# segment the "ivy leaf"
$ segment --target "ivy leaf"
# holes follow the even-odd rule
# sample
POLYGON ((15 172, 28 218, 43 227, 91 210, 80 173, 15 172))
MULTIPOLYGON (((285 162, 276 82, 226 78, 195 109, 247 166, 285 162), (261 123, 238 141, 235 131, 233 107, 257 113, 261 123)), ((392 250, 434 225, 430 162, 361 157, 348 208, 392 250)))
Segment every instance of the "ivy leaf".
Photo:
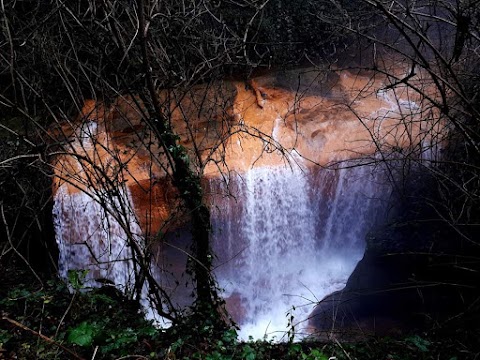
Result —
POLYGON ((407 338, 406 337, 406 341, 408 341, 412 343, 414 345, 422 352, 427 352, 429 351, 428 347, 431 343, 417 335, 415 335, 415 336, 407 338))
POLYGON ((74 290, 78 291, 82 289, 83 289, 85 280, 88 273, 88 270, 69 270, 68 273, 68 279, 70 284, 73 288, 74 290))
POLYGON ((78 345, 84 347, 92 345, 94 338, 98 331, 95 324, 91 324, 87 322, 83 322, 75 328, 71 330, 68 336, 67 341, 70 343, 78 345))
POLYGON ((316 349, 312 349, 308 357, 308 359, 317 360, 329 360, 329 357, 324 354, 320 351, 316 349))

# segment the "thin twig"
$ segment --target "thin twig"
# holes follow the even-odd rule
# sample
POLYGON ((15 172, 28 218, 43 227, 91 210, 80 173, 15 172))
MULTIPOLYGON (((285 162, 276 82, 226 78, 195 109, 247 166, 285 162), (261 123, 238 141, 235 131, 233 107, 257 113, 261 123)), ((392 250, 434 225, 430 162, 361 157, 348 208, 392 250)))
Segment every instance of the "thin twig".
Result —
POLYGON ((39 337, 43 340, 47 342, 56 346, 57 346, 71 355, 76 359, 81 360, 86 360, 75 353, 75 352, 69 349, 63 345, 59 343, 53 339, 42 334, 14 320, 9 318, 6 316, 2 316, 2 320, 4 320, 21 329, 29 332, 39 337))
POLYGON ((98 351, 99 347, 100 346, 96 346, 94 350, 94 352, 92 356, 91 360, 94 360, 98 351))
POLYGON ((5 215, 3 203, 0 203, 0 209, 3 225, 4 225, 8 241, 9 245, 10 243, 11 248, 20 259, 24 262, 39 282, 42 288, 44 287, 43 281, 37 273, 32 267, 27 259, 18 251, 13 242, 9 227, 5 215))
POLYGON ((335 342, 340 348, 344 353, 349 360, 353 360, 352 359, 350 356, 343 347, 337 339, 335 337, 334 341, 335 339, 335 342))
POLYGON ((66 316, 69 312, 73 304, 74 299, 76 298, 77 292, 78 291, 75 291, 69 304, 61 319, 60 320, 59 325, 58 323, 57 329, 54 336, 57 337, 58 333, 63 322, 66 316))

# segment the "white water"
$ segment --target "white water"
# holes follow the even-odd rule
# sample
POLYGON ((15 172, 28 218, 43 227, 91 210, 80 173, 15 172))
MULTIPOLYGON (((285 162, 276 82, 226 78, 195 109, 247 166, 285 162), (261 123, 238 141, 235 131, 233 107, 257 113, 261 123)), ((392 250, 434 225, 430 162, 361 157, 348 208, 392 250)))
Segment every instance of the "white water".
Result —
POLYGON ((240 338, 269 338, 284 339, 292 314, 295 334, 301 337, 305 322, 314 305, 325 296, 343 287, 364 252, 366 234, 375 221, 382 202, 375 198, 383 189, 375 180, 375 175, 370 173, 371 169, 362 167, 334 172, 322 171, 312 180, 313 174, 303 173, 299 168, 252 168, 245 176, 233 179, 237 188, 237 203, 229 197, 216 201, 213 212, 215 233, 214 249, 220 258, 216 273, 220 284, 225 290, 225 298, 235 297, 235 306, 239 312, 240 338))
MULTIPOLYGON (((327 295, 342 288, 364 252, 364 238, 383 204, 374 196, 385 191, 376 182, 367 166, 335 172, 321 171, 316 175, 302 172, 300 168, 253 168, 243 176, 233 179, 237 201, 230 196, 216 201, 212 211, 214 226, 214 250, 219 256, 219 265, 215 271, 220 284, 225 290, 225 297, 237 297, 242 316, 239 320, 241 339, 268 337, 282 340, 292 322, 297 338, 301 338, 306 319, 317 302, 327 295)), ((135 240, 141 246, 141 230, 130 205, 131 201, 128 189, 119 190, 118 200, 100 206, 98 195, 79 192, 70 195, 63 184, 56 193, 54 211, 56 237, 60 252, 59 261, 59 275, 68 282, 68 271, 73 270, 88 270, 84 284, 85 288, 101 286, 99 279, 109 280, 124 293, 131 294, 134 288, 134 271, 129 241, 135 240), (120 202, 125 207, 121 212, 120 202)), ((169 325, 156 315, 147 299, 148 289, 144 287, 140 300, 148 318, 156 320, 160 326, 169 325)))
MULTIPOLYGON (((377 197, 382 197, 386 189, 375 180, 382 174, 373 174, 366 166, 336 171, 319 170, 315 172, 303 171, 296 164, 291 167, 256 167, 241 176, 234 177, 231 182, 235 197, 214 197, 212 216, 214 231, 213 247, 219 261, 215 271, 227 301, 231 303, 241 329, 240 335, 244 340, 250 337, 284 339, 285 332, 293 323, 297 338, 301 336, 305 323, 316 302, 332 292, 342 288, 363 254, 367 232, 375 222, 383 205, 377 197)), ((84 287, 100 287, 99 279, 108 280, 124 293, 131 294, 134 288, 135 273, 129 243, 133 241, 142 248, 143 241, 140 228, 132 207, 131 196, 127 188, 117 188, 117 197, 105 196, 89 187, 85 188, 90 194, 81 191, 70 194, 65 183, 58 190, 55 196, 54 212, 56 237, 59 248, 59 275, 68 282, 69 270, 88 270, 84 287), (108 199, 102 205, 102 198, 108 199)), ((88 155, 95 150, 91 137, 97 135, 97 125, 93 123, 83 128, 74 145, 76 153, 88 155)), ((145 285, 139 299, 149 318, 155 319, 159 325, 169 325, 157 317, 148 301, 148 290, 145 285)), ((78 172, 81 178, 84 170, 78 163, 78 172)), ((225 184, 221 184, 216 190, 225 191, 225 184)), ((153 268, 154 275, 161 280, 153 268)))
POLYGON ((132 290, 134 274, 131 260, 132 256, 128 241, 129 237, 124 227, 128 226, 135 237, 142 232, 133 215, 127 213, 124 220, 124 226, 110 212, 116 213, 120 201, 128 203, 129 194, 120 192, 121 199, 114 206, 110 205, 103 206, 91 196, 82 191, 75 194, 68 194, 64 185, 59 188, 55 196, 54 216, 56 239, 60 250, 59 259, 59 276, 68 281, 68 270, 89 270, 83 286, 88 287, 96 287, 100 286, 99 279, 109 280, 127 294, 132 290))
MULTIPOLYGON (((86 188, 80 191, 69 192, 67 183, 63 183, 58 189, 54 197, 53 215, 56 241, 59 249, 58 271, 60 277, 69 284, 69 272, 74 271, 83 272, 86 276, 81 280, 83 289, 99 287, 105 284, 112 285, 127 295, 135 298, 139 295, 135 292, 135 273, 134 262, 132 258, 132 244, 142 250, 144 246, 144 242, 141 229, 133 209, 131 195, 124 183, 118 182, 118 188, 107 190, 88 184, 76 184, 86 188)), ((96 122, 90 121, 80 128, 75 139, 71 144, 73 153, 79 154, 93 162, 99 159, 95 147, 95 138, 98 134, 98 126, 96 122)), ((140 304, 146 313, 147 318, 162 326, 168 326, 170 322, 158 316, 148 297, 149 293, 147 283, 142 287, 139 299, 140 304)), ((70 164, 74 164, 77 173, 74 179, 91 179, 92 171, 88 175, 84 164, 70 160, 70 164)), ((151 272, 156 275, 155 268, 151 272)), ((110 161, 114 165, 116 161, 110 161)))
MULTIPOLYGON (((55 196, 53 210, 56 239, 59 250, 59 275, 65 282, 69 283, 69 271, 85 271, 85 277, 82 281, 82 287, 86 289, 99 287, 108 282, 126 295, 137 298, 135 291, 135 271, 131 248, 132 242, 136 242, 136 246, 143 249, 143 241, 140 227, 130 205, 131 201, 129 191, 119 189, 118 199, 102 206, 97 194, 89 194, 82 192, 67 194, 65 184, 58 189, 55 196)), ((146 318, 163 327, 169 326, 170 322, 158 315, 148 297, 148 284, 142 287, 139 302, 146 314, 146 318)), ((157 273, 152 269, 153 275, 157 273)))
MULTIPOLYGON (((56 239, 59 249, 59 276, 68 281, 68 272, 74 270, 88 270, 83 286, 88 287, 96 287, 100 286, 99 280, 107 280, 111 282, 124 292, 128 293, 132 291, 134 276, 132 262, 132 254, 128 243, 129 239, 128 232, 132 241, 141 241, 140 237, 141 231, 130 205, 130 195, 128 189, 119 188, 115 190, 117 194, 103 194, 101 189, 95 189, 87 184, 83 191, 77 191, 73 194, 69 193, 67 183, 63 183, 56 192, 54 199, 53 213, 56 239)), ((95 139, 99 134, 98 124, 93 121, 84 123, 79 129, 75 139, 71 144, 71 151, 95 162, 96 157, 95 148, 95 139)), ((85 164, 69 161, 76 167, 77 179, 89 179, 93 174, 86 175, 85 164)))

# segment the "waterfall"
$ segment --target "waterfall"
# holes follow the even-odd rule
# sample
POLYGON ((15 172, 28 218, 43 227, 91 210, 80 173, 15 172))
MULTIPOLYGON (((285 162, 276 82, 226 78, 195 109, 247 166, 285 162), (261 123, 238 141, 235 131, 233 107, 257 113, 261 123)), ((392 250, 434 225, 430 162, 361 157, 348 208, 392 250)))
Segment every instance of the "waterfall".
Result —
MULTIPOLYGON (((216 255, 215 274, 224 292, 228 309, 241 328, 240 335, 244 340, 250 337, 283 339, 287 328, 301 337, 308 317, 316 303, 325 296, 343 287, 364 252, 366 234, 377 220, 383 206, 382 198, 388 189, 381 183, 382 173, 364 165, 335 171, 303 168, 301 158, 290 166, 253 167, 241 175, 232 176, 229 183, 212 180, 210 184, 213 234, 212 245, 216 255)), ((116 189, 98 189, 98 185, 82 184, 82 190, 64 183, 58 187, 54 200, 55 233, 60 252, 59 261, 59 275, 68 282, 69 270, 87 270, 84 287, 99 287, 102 281, 107 280, 125 293, 132 295, 135 283, 135 272, 130 243, 134 240, 141 248, 144 241, 128 186, 119 180, 116 189)), ((189 229, 187 225, 180 233, 167 234, 166 241, 175 245, 172 251, 160 246, 158 257, 153 263, 152 274, 160 284, 166 285, 175 303, 180 307, 189 306, 191 288, 175 285, 183 274, 186 257, 178 256, 177 248, 188 250, 188 246, 182 243, 188 236, 181 235, 189 229)), ((98 130, 94 123, 84 127, 73 145, 76 153, 95 159, 95 144, 91 138, 98 130)), ((148 299, 148 288, 144 286, 139 300, 147 314, 147 318, 156 320, 158 325, 165 326, 169 323, 158 317, 148 299)), ((89 179, 88 167, 71 162, 78 178, 89 179)), ((104 158, 104 162, 111 165, 109 158, 104 158)))
MULTIPOLYGON (((129 188, 122 181, 117 181, 116 185, 102 186, 97 185, 98 177, 107 176, 110 167, 116 164, 110 157, 105 159, 106 165, 102 164, 104 173, 96 174, 89 166, 100 159, 98 151, 95 147, 98 142, 99 131, 97 122, 91 121, 81 126, 71 146, 72 152, 90 160, 84 163, 70 160, 62 162, 62 166, 70 166, 76 173, 66 182, 61 183, 54 196, 53 215, 56 241, 59 249, 58 271, 60 278, 69 283, 70 271, 84 272, 85 276, 82 280, 83 289, 99 287, 105 284, 113 285, 124 294, 136 297, 135 270, 132 251, 133 242, 140 249, 144 248, 143 234, 136 216, 129 188)), ((140 292, 139 301, 146 314, 147 318, 162 326, 168 326, 169 322, 159 316, 150 302, 148 286, 145 282, 140 292)), ((157 269, 152 269, 152 275, 159 277, 157 269)))
MULTIPOLYGON (((88 270, 84 285, 86 287, 99 287, 98 280, 109 280, 126 293, 131 292, 133 283, 133 276, 132 257, 126 230, 112 213, 112 206, 108 209, 90 195, 82 191, 75 194, 67 194, 65 186, 61 186, 55 196, 54 215, 56 239, 60 250, 59 267, 59 276, 68 281, 68 271, 73 270, 88 270)), ((131 232, 138 235, 140 230, 138 225, 130 213, 125 224, 129 227, 131 232)), ((128 194, 121 194, 120 202, 128 198, 128 194)))
MULTIPOLYGON (((255 166, 225 182, 218 177, 210 182, 213 233, 212 246, 217 257, 214 270, 226 301, 228 310, 240 326, 240 335, 244 340, 250 337, 283 339, 287 328, 301 337, 308 317, 316 303, 329 294, 342 288, 364 253, 366 235, 378 219, 384 207, 382 199, 387 192, 387 187, 381 184, 382 172, 366 165, 333 171, 319 168, 307 168, 298 155, 289 166, 255 166)), ((54 212, 56 237, 60 252, 59 261, 59 275, 68 282, 69 270, 88 270, 84 287, 98 287, 105 279, 125 293, 132 295, 135 283, 135 270, 130 245, 133 240, 141 249, 145 242, 135 211, 128 183, 118 172, 118 158, 101 146, 110 142, 109 135, 92 120, 82 126, 71 145, 73 153, 80 155, 63 161, 62 165, 71 172, 70 183, 60 184, 55 194, 54 212), (78 160, 86 158, 104 171, 98 175, 94 168, 78 160), (106 184, 101 179, 112 174, 111 182, 106 184)), ((191 287, 182 285, 192 282, 190 278, 180 279, 185 273, 186 254, 189 248, 188 224, 166 235, 152 262, 152 275, 173 300, 174 305, 183 309, 191 303, 191 287)), ((144 285, 139 300, 150 319, 157 320, 158 325, 169 325, 163 319, 159 319, 148 300, 149 289, 144 285)), ((272 136, 277 139, 281 121, 277 119, 272 136)))
MULTIPOLYGON (((304 323, 316 303, 325 296, 343 287, 364 253, 366 233, 374 224, 383 203, 378 197, 382 192, 378 174, 372 173, 372 169, 364 167, 334 171, 320 170, 315 172, 305 171, 294 165, 294 167, 260 167, 249 170, 244 176, 236 176, 231 180, 230 189, 235 188, 234 197, 216 197, 213 205, 214 249, 219 258, 216 274, 220 285, 224 290, 228 308, 233 309, 232 315, 239 324, 241 338, 275 338, 280 341, 289 327, 301 336, 304 323)), ((211 188, 221 192, 222 184, 211 188)))
MULTIPOLYGON (((69 271, 86 271, 82 286, 86 289, 99 287, 106 283, 110 283, 123 293, 136 296, 135 291, 135 272, 130 241, 135 241, 141 248, 143 243, 140 227, 131 206, 131 197, 128 189, 123 190, 119 189, 118 197, 108 197, 103 194, 89 194, 83 191, 70 195, 66 190, 66 185, 62 185, 55 194, 53 211, 55 232, 59 251, 59 276, 69 284, 69 271)), ((169 321, 160 317, 148 299, 149 288, 146 283, 142 288, 139 302, 146 314, 146 318, 152 320, 159 326, 169 326, 169 321)), ((152 274, 157 275, 156 270, 152 269, 152 274)))
MULTIPOLYGON (((110 281, 125 293, 131 292, 134 281, 131 250, 128 241, 130 232, 130 239, 134 241, 140 241, 141 230, 132 209, 129 190, 120 186, 110 191, 92 186, 92 171, 88 169, 89 164, 69 161, 76 174, 71 180, 74 185, 76 179, 84 179, 83 183, 79 182, 76 186, 86 188, 76 189, 73 185, 70 192, 68 182, 61 184, 55 194, 54 199, 53 213, 56 239, 59 249, 59 276, 67 281, 70 270, 87 270, 84 287, 97 287, 101 284, 97 281, 110 281)), ((71 145, 72 152, 78 154, 94 163, 98 158, 95 147, 97 143, 95 139, 99 134, 98 124, 94 121, 90 121, 83 124, 79 129, 71 145)))

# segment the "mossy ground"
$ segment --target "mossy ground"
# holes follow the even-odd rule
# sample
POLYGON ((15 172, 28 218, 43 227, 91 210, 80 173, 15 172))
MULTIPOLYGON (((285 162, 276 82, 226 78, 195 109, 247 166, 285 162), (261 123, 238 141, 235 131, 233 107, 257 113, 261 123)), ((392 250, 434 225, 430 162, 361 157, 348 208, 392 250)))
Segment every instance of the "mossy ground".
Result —
POLYGON ((2 310, 2 319, 0 323, 0 359, 212 359, 224 360, 229 359, 285 359, 324 360, 334 358, 339 360, 366 359, 448 359, 477 359, 480 355, 480 332, 470 329, 457 328, 443 329, 396 338, 382 338, 354 343, 322 343, 314 341, 304 341, 300 343, 276 343, 260 341, 238 342, 235 329, 218 333, 207 323, 195 323, 190 319, 179 325, 166 330, 157 329, 144 319, 136 303, 125 299, 115 290, 106 288, 84 293, 71 294, 64 283, 56 279, 45 279, 43 286, 31 273, 14 261, 2 265, 0 276, 0 306, 2 310))

